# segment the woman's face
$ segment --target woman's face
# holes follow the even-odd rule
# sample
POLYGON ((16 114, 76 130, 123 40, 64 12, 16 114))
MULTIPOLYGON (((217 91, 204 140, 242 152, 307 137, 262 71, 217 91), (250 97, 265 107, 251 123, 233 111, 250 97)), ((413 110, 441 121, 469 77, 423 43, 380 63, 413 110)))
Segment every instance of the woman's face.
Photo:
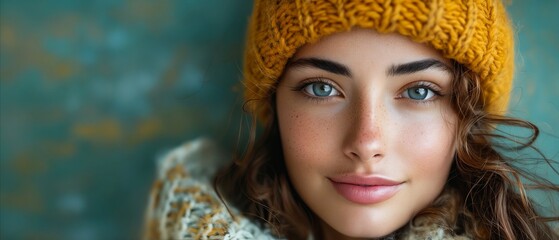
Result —
POLYGON ((338 239, 344 237, 381 237, 389 234, 403 226, 417 213, 429 205, 441 192, 448 176, 454 153, 454 140, 456 117, 450 105, 452 74, 449 62, 433 49, 396 34, 382 35, 370 30, 356 29, 327 37, 314 44, 302 47, 288 64, 277 90, 277 111, 282 145, 289 177, 297 192, 312 211, 321 219, 326 235, 338 239))

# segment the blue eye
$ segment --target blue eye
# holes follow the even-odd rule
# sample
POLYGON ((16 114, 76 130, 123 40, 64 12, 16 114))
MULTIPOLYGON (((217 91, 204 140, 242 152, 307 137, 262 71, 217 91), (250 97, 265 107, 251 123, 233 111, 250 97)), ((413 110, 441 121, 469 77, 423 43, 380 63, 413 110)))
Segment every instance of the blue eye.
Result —
POLYGON ((311 83, 305 86, 303 89, 306 93, 312 96, 321 97, 337 96, 339 93, 333 86, 327 83, 319 82, 314 82, 316 83, 311 83))
POLYGON ((435 96, 436 93, 428 87, 423 87, 419 86, 417 87, 413 87, 406 89, 407 90, 402 93, 403 97, 409 98, 415 100, 427 100, 435 96))

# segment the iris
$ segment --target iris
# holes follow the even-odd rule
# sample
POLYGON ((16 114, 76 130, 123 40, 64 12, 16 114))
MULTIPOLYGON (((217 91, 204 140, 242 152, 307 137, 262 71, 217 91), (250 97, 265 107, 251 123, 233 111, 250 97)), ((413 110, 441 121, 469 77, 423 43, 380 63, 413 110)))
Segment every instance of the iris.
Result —
POLYGON ((414 88, 410 88, 407 90, 407 94, 411 99, 418 100, 425 100, 427 97, 429 93, 429 89, 428 88, 420 87, 412 87, 414 88))
POLYGON ((312 85, 312 93, 316 96, 321 97, 325 97, 330 96, 333 90, 333 88, 331 85, 323 83, 315 83, 313 84, 312 85))

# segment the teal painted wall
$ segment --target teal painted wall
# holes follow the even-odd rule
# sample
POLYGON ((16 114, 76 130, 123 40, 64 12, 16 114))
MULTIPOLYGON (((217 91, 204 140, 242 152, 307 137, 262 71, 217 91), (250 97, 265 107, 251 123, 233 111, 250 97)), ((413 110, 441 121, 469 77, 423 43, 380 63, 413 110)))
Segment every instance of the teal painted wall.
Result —
MULTIPOLYGON (((241 61, 244 31, 250 8, 246 1, 121 0, 73 1, 68 0, 36 1, 1 0, 0 8, 0 239, 136 239, 139 235, 148 192, 154 173, 154 158, 166 150, 196 136, 209 135, 225 146, 233 146, 239 117, 241 61)), ((508 8, 518 30, 517 43, 517 74, 510 114, 526 118, 538 124, 544 132, 537 145, 549 156, 559 160, 559 105, 556 100, 559 95, 559 10, 559 0, 534 1, 518 1, 512 3, 508 8)), ((552 177, 554 182, 559 183, 559 179, 543 166, 537 170, 552 177)))

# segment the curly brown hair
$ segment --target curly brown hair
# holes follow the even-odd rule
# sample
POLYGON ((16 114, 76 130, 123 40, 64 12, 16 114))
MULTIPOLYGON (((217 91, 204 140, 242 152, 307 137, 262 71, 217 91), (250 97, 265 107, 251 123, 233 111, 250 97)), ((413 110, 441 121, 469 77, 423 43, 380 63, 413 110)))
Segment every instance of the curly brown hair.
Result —
MULTIPOLYGON (((487 114, 481 95, 480 78, 460 64, 453 62, 454 79, 451 97, 452 107, 458 117, 458 126, 455 134, 457 147, 453 165, 446 186, 453 194, 451 199, 457 203, 452 212, 442 208, 443 203, 449 201, 448 195, 442 195, 415 217, 426 216, 436 221, 440 226, 461 231, 466 235, 476 239, 558 239, 559 237, 546 222, 558 221, 559 217, 544 217, 537 212, 535 203, 529 199, 526 190, 533 188, 541 189, 551 192, 559 192, 559 187, 548 180, 518 168, 516 165, 540 163, 546 163, 555 173, 559 173, 554 167, 555 162, 545 157, 534 145, 539 133, 538 128, 530 122, 509 117, 487 114), (526 137, 512 136, 496 126, 510 126, 528 130, 531 134, 526 137), (530 148, 538 154, 539 158, 524 158, 505 156, 506 152, 516 152, 530 148)), ((219 172, 215 178, 214 185, 218 195, 238 209, 243 214, 269 226, 277 235, 291 239, 305 239, 310 233, 317 239, 322 239, 322 231, 318 217, 310 210, 297 194, 289 180, 284 162, 277 121, 275 117, 263 128, 262 134, 257 134, 257 126, 256 119, 252 119, 247 148, 241 156, 219 172)), ((275 113, 275 94, 271 93, 267 99, 256 99, 251 101, 262 101, 275 113)), ((415 227, 413 218, 410 222, 410 227, 415 227)))

